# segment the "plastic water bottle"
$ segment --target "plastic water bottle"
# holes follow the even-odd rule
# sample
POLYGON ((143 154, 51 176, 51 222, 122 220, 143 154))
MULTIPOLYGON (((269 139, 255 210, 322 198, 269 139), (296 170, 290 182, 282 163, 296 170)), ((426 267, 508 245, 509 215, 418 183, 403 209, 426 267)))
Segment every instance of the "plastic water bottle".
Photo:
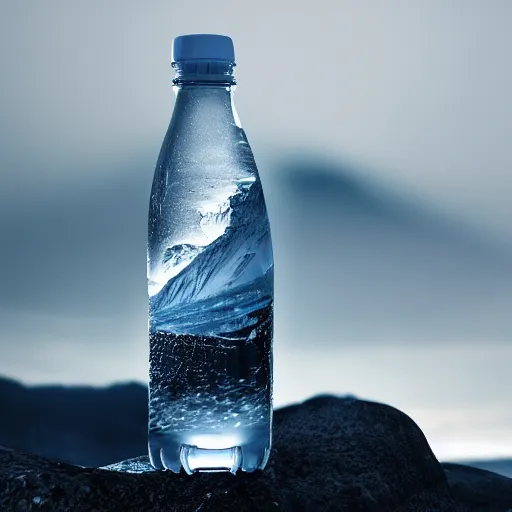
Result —
POLYGON ((198 471, 255 471, 266 466, 271 446, 272 404, 273 259, 270 229, 261 183, 252 152, 233 104, 235 58, 232 40, 226 36, 202 34, 177 37, 173 43, 174 88, 176 100, 171 122, 164 140, 154 176, 149 209, 148 270, 150 356, 149 451, 153 467, 179 472, 182 466, 189 475, 198 471))

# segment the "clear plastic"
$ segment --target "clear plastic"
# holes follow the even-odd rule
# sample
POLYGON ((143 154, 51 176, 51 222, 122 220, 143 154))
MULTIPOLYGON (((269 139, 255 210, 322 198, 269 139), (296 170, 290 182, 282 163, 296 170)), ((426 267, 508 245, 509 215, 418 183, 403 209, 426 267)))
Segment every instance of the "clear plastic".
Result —
POLYGON ((187 473, 199 471, 254 471, 265 467, 271 448, 272 403, 273 283, 273 258, 269 223, 260 180, 253 155, 233 105, 233 64, 213 61, 191 62, 179 62, 175 83, 176 101, 171 122, 162 146, 155 172, 150 201, 148 239, 148 273, 150 356, 149 413, 149 453, 153 466, 179 472, 182 466, 187 473))

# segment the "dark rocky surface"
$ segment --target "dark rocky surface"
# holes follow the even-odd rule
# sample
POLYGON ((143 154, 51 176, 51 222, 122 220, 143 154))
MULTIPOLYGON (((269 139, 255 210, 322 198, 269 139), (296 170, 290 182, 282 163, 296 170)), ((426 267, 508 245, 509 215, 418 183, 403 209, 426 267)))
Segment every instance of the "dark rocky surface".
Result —
POLYGON ((274 449, 267 470, 258 474, 199 474, 192 477, 165 472, 143 471, 150 469, 144 457, 124 463, 124 469, 143 472, 139 474, 101 469, 85 468, 54 462, 39 456, 24 454, 7 449, 0 449, 0 510, 103 511, 115 510, 194 511, 262 511, 447 512, 465 511, 452 499, 443 469, 434 456, 422 432, 408 416, 389 406, 348 398, 320 396, 301 404, 288 407, 276 411, 274 427, 274 449))

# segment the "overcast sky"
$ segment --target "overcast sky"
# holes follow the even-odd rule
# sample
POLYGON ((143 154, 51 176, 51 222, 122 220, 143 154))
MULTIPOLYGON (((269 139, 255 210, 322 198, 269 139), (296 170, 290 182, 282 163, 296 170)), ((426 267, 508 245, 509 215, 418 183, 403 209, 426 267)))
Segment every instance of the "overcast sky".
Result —
POLYGON ((170 51, 173 36, 191 32, 227 33, 234 38, 237 57, 237 107, 259 164, 271 216, 276 258, 275 398, 278 406, 320 392, 350 393, 390 403, 409 413, 422 426, 438 455, 445 457, 511 455, 512 387, 508 384, 512 357, 512 173, 512 74, 509 55, 512 44, 512 4, 506 0, 394 1, 241 2, 113 1, 0 0, 0 57, 2 64, 0 103, 0 373, 29 382, 102 383, 147 377, 146 227, 147 208, 154 165, 172 110, 170 51))

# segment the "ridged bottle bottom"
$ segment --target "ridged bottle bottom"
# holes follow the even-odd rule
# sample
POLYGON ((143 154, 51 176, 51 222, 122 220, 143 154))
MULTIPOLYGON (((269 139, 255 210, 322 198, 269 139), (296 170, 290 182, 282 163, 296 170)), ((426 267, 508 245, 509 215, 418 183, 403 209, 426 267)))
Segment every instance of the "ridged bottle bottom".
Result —
POLYGON ((264 437, 259 436, 254 440, 240 444, 233 444, 229 443, 231 435, 224 435, 198 434, 194 432, 184 432, 168 434, 150 434, 149 441, 149 454, 152 465, 157 469, 167 469, 179 474, 182 467, 187 474, 192 474, 198 472, 230 472, 234 474, 238 471, 251 472, 264 469, 270 455, 270 439, 268 434, 264 437), (197 440, 203 443, 199 445, 193 442, 197 440))

